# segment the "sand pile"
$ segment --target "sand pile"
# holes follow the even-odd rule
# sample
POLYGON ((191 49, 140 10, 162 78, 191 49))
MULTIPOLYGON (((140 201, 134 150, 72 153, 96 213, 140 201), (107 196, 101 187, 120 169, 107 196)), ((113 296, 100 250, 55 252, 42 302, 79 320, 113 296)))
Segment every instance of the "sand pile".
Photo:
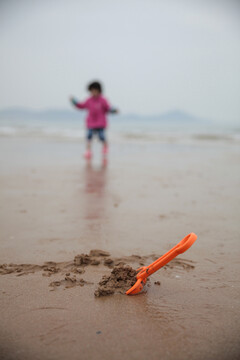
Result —
POLYGON ((108 276, 104 275, 99 283, 99 288, 95 291, 94 295, 97 297, 104 296, 112 294, 117 293, 125 294, 126 291, 134 285, 137 280, 136 278, 137 272, 136 270, 129 266, 120 265, 113 268, 111 272, 110 276, 108 276))
MULTIPOLYGON (((0 264, 0 275, 13 275, 20 276, 42 271, 42 275, 46 277, 54 277, 54 281, 49 284, 51 290, 55 290, 60 287, 70 288, 78 286, 82 287, 86 284, 94 284, 87 281, 82 277, 90 266, 99 266, 99 277, 95 278, 98 281, 104 266, 112 270, 109 276, 104 275, 98 284, 98 288, 95 292, 96 297, 119 293, 123 294, 135 284, 137 271, 133 268, 139 268, 139 266, 146 265, 157 259, 159 255, 153 254, 146 256, 133 255, 129 256, 124 256, 120 258, 110 257, 110 253, 106 251, 94 249, 87 254, 83 254, 76 255, 72 261, 58 262, 51 261, 46 262, 42 265, 34 264, 0 264), (129 264, 133 266, 132 268, 129 264)), ((163 268, 167 272, 171 273, 172 269, 176 271, 188 271, 194 268, 193 261, 178 258, 173 260, 163 268)), ((154 285, 160 285, 160 281, 156 281, 154 285)))

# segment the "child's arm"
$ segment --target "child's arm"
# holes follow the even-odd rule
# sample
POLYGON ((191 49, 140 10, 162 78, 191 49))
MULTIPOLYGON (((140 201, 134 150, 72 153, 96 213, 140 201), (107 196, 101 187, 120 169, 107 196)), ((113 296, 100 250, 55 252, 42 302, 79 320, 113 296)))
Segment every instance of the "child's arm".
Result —
POLYGON ((70 97, 70 102, 76 107, 80 109, 85 109, 86 107, 86 101, 84 102, 77 102, 79 101, 75 98, 74 97, 70 97))

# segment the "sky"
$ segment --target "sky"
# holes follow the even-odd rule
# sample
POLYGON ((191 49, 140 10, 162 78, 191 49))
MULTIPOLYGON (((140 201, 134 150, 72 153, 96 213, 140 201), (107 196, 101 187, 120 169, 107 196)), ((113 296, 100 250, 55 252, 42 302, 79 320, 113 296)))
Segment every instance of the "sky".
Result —
POLYGON ((87 96, 86 85, 93 80, 101 80, 104 85, 104 93, 112 105, 118 107, 122 113, 156 114, 176 109, 180 109, 199 117, 221 122, 240 122, 240 1, 225 0, 79 0, 0 0, 0 109, 13 106, 28 107, 35 109, 54 108, 68 108, 70 94, 84 100, 87 96))

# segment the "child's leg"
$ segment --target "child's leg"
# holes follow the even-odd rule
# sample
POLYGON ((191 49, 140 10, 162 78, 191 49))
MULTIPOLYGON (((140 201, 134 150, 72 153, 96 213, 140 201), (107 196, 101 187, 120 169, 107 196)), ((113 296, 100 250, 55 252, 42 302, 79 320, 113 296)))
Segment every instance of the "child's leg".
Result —
POLYGON ((93 135, 93 131, 92 129, 88 129, 87 136, 86 151, 84 155, 86 159, 90 159, 92 155, 91 150, 91 143, 93 135))
POLYGON ((102 128, 98 130, 98 133, 100 141, 103 143, 103 154, 107 154, 108 150, 108 145, 105 135, 105 129, 102 128))
POLYGON ((91 151, 91 140, 87 140, 86 146, 86 150, 91 151))

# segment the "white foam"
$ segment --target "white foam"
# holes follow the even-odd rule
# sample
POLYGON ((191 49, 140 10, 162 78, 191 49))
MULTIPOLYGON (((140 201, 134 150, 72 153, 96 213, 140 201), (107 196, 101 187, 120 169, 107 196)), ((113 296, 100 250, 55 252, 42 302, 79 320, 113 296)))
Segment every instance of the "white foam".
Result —
POLYGON ((17 134, 16 128, 10 127, 0 127, 0 136, 13 136, 17 134))

